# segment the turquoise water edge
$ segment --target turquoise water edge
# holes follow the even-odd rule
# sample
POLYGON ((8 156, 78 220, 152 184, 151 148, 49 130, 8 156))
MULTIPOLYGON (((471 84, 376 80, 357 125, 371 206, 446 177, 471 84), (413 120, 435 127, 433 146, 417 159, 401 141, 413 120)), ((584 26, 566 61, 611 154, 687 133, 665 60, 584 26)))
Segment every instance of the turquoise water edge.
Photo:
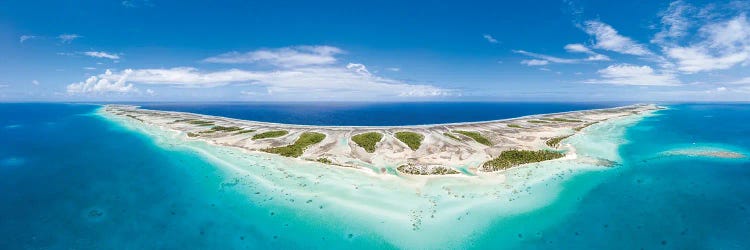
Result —
POLYGON ((750 162, 747 157, 734 159, 666 153, 694 150, 728 151, 750 156, 750 104, 679 104, 643 117, 632 117, 594 125, 565 141, 576 149, 576 159, 545 162, 498 173, 476 176, 427 178, 376 174, 372 171, 335 167, 215 146, 188 139, 182 134, 107 116, 94 105, 58 104, 0 104, 0 140, 0 200, 0 249, 178 249, 256 249, 263 248, 286 249, 400 249, 733 249, 750 249, 750 162), (595 166, 593 159, 606 159, 620 163, 613 167, 595 166))

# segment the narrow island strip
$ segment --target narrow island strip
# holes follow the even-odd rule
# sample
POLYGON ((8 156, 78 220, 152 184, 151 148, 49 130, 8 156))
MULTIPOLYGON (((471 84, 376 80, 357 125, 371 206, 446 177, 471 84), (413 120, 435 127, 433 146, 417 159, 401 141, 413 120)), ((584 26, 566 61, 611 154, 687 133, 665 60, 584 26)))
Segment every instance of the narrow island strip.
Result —
POLYGON ((102 112, 136 122, 184 133, 188 139, 205 141, 212 144, 239 148, 251 151, 268 153, 331 165, 358 168, 374 166, 384 172, 386 168, 394 168, 400 173, 410 175, 449 175, 460 174, 465 171, 476 172, 487 172, 500 171, 527 164, 563 158, 567 152, 560 149, 566 139, 578 133, 585 133, 585 128, 604 121, 652 112, 662 108, 655 105, 634 105, 612 108, 536 115, 495 121, 409 126, 312 126, 261 122, 181 112, 150 110, 128 105, 107 105, 102 108, 102 112))

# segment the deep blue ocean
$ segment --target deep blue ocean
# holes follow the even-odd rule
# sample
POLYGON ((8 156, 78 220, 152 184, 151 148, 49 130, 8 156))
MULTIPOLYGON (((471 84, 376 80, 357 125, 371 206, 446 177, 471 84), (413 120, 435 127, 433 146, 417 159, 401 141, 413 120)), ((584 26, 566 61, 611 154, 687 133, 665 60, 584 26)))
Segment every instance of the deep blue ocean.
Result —
POLYGON ((632 103, 609 102, 565 103, 472 102, 464 103, 445 102, 409 103, 366 103, 346 102, 316 103, 300 102, 296 103, 132 103, 148 109, 188 112, 227 117, 247 120, 280 123, 308 125, 375 126, 418 125, 448 123, 486 121, 524 116, 528 115, 613 107, 625 105, 632 103))
MULTIPOLYGON (((0 249, 216 249, 299 248, 304 242, 284 242, 284 238, 263 231, 268 212, 259 206, 247 212, 238 208, 235 201, 245 199, 245 194, 219 188, 227 177, 197 152, 160 146, 151 137, 125 128, 94 113, 99 106, 78 104, 0 104, 0 226, 0 249)), ((750 104, 677 104, 646 118, 626 131, 625 142, 619 149, 623 162, 616 168, 576 176, 567 181, 558 201, 538 210, 518 216, 513 226, 529 224, 528 231, 506 232, 501 224, 489 229, 465 248, 578 249, 750 249, 750 162, 746 159, 724 159, 683 156, 662 157, 659 153, 670 149, 703 146, 727 149, 747 154, 750 150, 750 104), (593 179, 605 180, 583 195, 572 191, 593 179), (535 219, 552 216, 557 223, 542 228, 533 226, 535 219), (505 238, 511 233, 514 242, 496 240, 505 238), (566 200, 576 201, 572 207, 566 200)), ((238 105, 201 107, 197 105, 143 105, 148 108, 194 112, 263 121, 305 124, 352 125, 395 125, 490 120, 530 114, 615 106, 616 104, 416 104, 365 104, 354 107, 301 104, 280 105, 256 104, 242 108, 238 105), (488 105, 496 105, 494 109, 479 109, 488 105)), ((370 248, 344 237, 327 239, 331 244, 320 248, 370 248)))

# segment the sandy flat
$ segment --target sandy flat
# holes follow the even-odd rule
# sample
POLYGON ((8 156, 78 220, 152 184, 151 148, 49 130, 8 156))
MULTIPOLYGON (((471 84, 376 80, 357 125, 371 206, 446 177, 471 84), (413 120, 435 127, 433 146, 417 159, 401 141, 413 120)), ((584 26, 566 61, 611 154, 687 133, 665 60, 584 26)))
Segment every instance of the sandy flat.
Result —
POLYGON ((178 131, 185 134, 186 139, 206 141, 211 144, 241 148, 247 150, 254 151, 293 144, 303 132, 318 132, 326 135, 324 140, 307 148, 299 158, 303 160, 329 159, 333 165, 379 169, 395 168, 406 164, 428 170, 433 167, 441 167, 479 171, 481 164, 497 156, 504 151, 514 149, 534 150, 551 149, 545 142, 551 138, 585 132, 586 126, 611 119, 620 118, 660 109, 655 105, 634 105, 614 108, 578 111, 539 115, 492 121, 410 126, 311 126, 260 122, 180 112, 149 110, 127 105, 107 105, 102 110, 113 115, 124 117, 165 129, 178 131), (377 132, 384 135, 382 140, 376 144, 376 150, 372 153, 367 152, 351 140, 352 136, 367 132, 377 132), (421 146, 414 151, 405 144, 393 136, 400 131, 416 132, 424 136, 421 146), (451 132, 457 130, 477 132, 492 142, 490 146, 481 144, 466 136, 451 132), (253 135, 273 130, 284 130, 290 133, 280 137, 255 140, 251 139, 253 135), (237 132, 214 132, 206 133, 212 126, 237 127, 255 132, 237 134, 237 132), (183 122, 187 119, 213 122, 213 125, 204 126, 183 122), (443 135, 446 133, 452 133, 459 140, 443 135))

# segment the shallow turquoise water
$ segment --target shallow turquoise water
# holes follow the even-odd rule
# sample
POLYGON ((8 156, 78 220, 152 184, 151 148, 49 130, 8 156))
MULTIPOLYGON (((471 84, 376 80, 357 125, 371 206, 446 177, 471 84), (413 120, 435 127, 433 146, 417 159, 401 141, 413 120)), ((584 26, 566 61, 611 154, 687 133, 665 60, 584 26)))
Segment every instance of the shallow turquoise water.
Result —
MULTIPOLYGON (((174 143, 180 138, 155 138, 95 115, 96 106, 53 104, 0 104, 0 186, 0 249, 14 249, 191 248, 392 248, 409 247, 448 248, 529 248, 599 249, 604 248, 637 249, 750 249, 750 214, 747 210, 750 202, 750 164, 747 159, 721 159, 679 156, 665 157, 659 154, 666 150, 705 147, 718 148, 748 153, 750 128, 745 122, 750 119, 750 105, 675 105, 627 129, 617 154, 623 164, 614 168, 566 175, 529 187, 527 197, 556 197, 539 207, 506 216, 489 212, 496 206, 496 202, 466 207, 465 211, 438 211, 434 222, 423 216, 423 234, 397 219, 380 218, 389 207, 400 208, 411 193, 383 196, 383 192, 399 186, 400 179, 382 181, 387 188, 368 186, 378 180, 366 176, 352 181, 363 185, 351 190, 336 186, 317 189, 312 166, 289 166, 283 171, 274 170, 259 157, 233 164, 252 169, 264 169, 277 177, 263 177, 278 183, 295 183, 298 187, 268 186, 252 176, 256 172, 220 167, 211 156, 223 153, 202 151, 203 146, 188 147, 174 143), (380 209, 368 216, 358 208, 340 207, 332 193, 380 209), (420 244, 414 242, 427 241, 440 242, 442 233, 462 235, 444 244, 420 244), (311 190, 299 195, 300 190, 311 190)), ((451 199, 436 196, 431 198, 446 210, 461 208, 461 203, 486 201, 482 199, 451 199)), ((609 143, 613 138, 591 136, 584 139, 570 138, 573 144, 609 143)), ((332 169, 330 178, 350 177, 351 171, 332 169)), ((481 193, 457 186, 454 192, 476 195, 481 193)), ((421 199, 432 191, 425 187, 421 199)), ((458 181, 443 181, 442 187, 458 181)), ((594 152, 595 147, 580 153, 594 152)), ((501 194, 497 200, 508 198, 501 194)))

